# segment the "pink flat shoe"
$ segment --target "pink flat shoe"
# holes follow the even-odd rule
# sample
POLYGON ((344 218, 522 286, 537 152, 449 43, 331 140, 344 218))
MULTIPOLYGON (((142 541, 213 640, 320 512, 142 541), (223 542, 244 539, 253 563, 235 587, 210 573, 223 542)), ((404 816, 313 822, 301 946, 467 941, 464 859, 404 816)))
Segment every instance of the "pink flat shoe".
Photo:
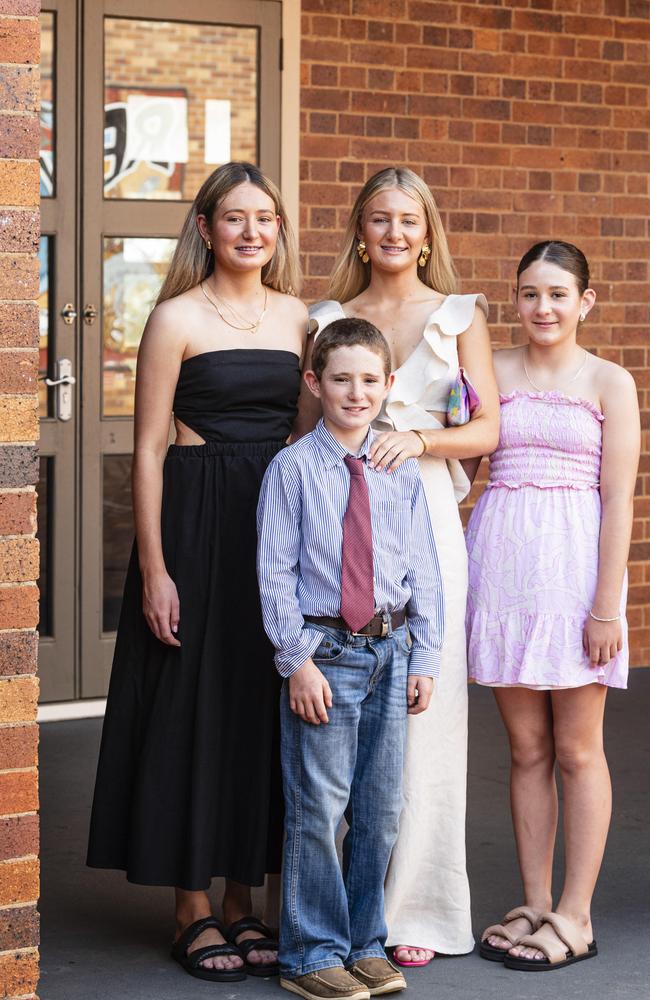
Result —
POLYGON ((406 945, 397 945, 393 950, 393 961, 398 965, 404 967, 423 967, 429 965, 435 956, 435 951, 432 955, 431 958, 417 961, 402 961, 397 956, 397 952, 404 950, 421 950, 434 951, 431 949, 423 949, 418 946, 406 945))

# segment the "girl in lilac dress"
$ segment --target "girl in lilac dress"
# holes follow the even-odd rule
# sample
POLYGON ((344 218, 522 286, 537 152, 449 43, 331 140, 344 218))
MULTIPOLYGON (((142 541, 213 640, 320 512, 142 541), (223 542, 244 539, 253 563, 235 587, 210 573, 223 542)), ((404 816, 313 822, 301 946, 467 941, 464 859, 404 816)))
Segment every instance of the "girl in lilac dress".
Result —
POLYGON ((633 379, 623 368, 586 352, 576 341, 577 331, 596 301, 585 256, 573 245, 553 240, 533 246, 519 263, 515 303, 528 344, 496 352, 495 366, 501 397, 501 428, 498 448, 490 458, 489 483, 473 512, 466 535, 469 553, 468 640, 469 673, 479 683, 492 687, 512 747, 511 806, 525 901, 482 934, 481 956, 521 971, 547 971, 596 955, 590 908, 610 821, 611 789, 602 736, 604 706, 608 687, 627 687, 628 661, 625 570, 632 525, 632 504, 639 453, 639 411, 633 379), (556 760, 560 768, 564 793, 565 881, 554 908, 551 892, 552 863, 557 824, 556 760))

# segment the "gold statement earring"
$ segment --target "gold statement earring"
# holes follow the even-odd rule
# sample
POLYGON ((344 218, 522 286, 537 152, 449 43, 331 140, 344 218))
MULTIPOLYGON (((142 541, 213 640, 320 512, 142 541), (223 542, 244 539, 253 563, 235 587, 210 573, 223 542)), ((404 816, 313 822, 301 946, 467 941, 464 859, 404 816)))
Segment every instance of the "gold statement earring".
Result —
POLYGON ((366 250, 366 246, 364 240, 359 240, 357 247, 357 252, 360 258, 364 264, 369 263, 369 257, 366 250))
POLYGON ((428 244, 425 243, 422 247, 420 255, 418 261, 419 266, 423 267, 426 265, 431 252, 431 249, 428 244))
POLYGON ((206 242, 206 247, 210 252, 213 248, 212 243, 210 239, 207 239, 206 242))

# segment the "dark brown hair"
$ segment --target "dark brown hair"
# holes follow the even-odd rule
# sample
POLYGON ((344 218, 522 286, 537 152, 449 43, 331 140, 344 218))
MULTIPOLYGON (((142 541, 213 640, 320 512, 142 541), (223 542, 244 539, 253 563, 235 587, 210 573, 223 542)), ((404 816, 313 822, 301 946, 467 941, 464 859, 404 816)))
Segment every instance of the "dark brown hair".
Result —
POLYGON ((574 245, 560 240, 550 240, 537 243, 531 247, 522 258, 517 269, 517 284, 522 273, 533 263, 539 260, 546 260, 558 266, 575 277, 579 292, 581 296, 589 286, 590 277, 587 259, 581 250, 574 245))
POLYGON ((377 355, 381 358, 386 379, 390 375, 392 366, 389 346, 382 333, 371 323, 360 318, 352 317, 348 317, 333 321, 316 338, 311 360, 311 367, 319 381, 327 364, 331 352, 340 347, 363 346, 377 355))

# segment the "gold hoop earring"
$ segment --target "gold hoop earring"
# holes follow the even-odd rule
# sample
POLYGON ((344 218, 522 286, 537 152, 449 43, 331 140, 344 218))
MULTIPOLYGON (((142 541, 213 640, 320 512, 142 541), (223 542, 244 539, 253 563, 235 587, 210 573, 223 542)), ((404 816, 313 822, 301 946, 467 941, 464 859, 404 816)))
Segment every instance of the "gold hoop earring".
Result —
POLYGON ((366 250, 366 245, 364 241, 360 240, 357 246, 357 252, 360 258, 364 264, 369 263, 369 257, 366 250))
POLYGON ((422 247, 420 255, 418 261, 419 266, 423 267, 426 266, 429 257, 431 253, 431 248, 425 243, 422 247))
POLYGON ((206 242, 206 247, 208 251, 210 251, 214 248, 210 239, 207 239, 206 242))

